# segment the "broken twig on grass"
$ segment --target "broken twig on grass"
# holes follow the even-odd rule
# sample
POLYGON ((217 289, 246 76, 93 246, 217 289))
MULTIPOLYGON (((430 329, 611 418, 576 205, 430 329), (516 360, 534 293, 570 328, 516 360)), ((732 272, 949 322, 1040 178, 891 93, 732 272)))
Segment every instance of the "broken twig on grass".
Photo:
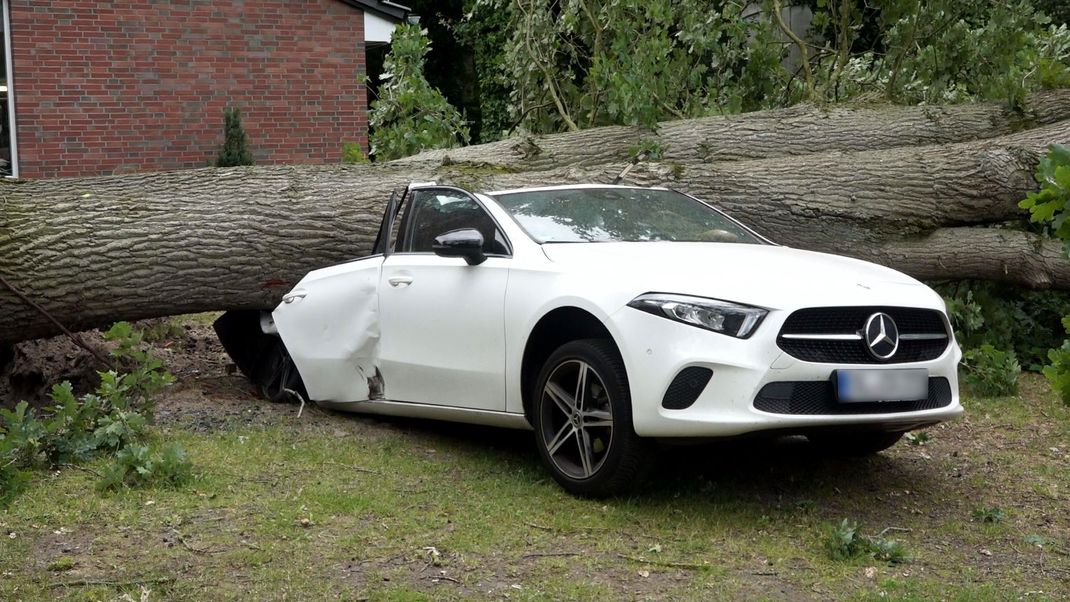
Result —
POLYGON ((222 550, 212 550, 197 548, 188 543, 181 533, 177 530, 172 528, 171 530, 178 542, 182 544, 184 548, 193 553, 203 555, 208 555, 222 552, 222 550))
POLYGON ((299 393, 292 389, 286 388, 282 390, 291 396, 296 398, 300 403, 299 410, 297 414, 297 418, 300 419, 306 404, 304 397, 299 393))
POLYGON ((447 581, 458 584, 461 584, 462 582, 454 578, 442 575, 428 575, 423 578, 433 580, 442 580, 447 581))
POLYGON ((531 553, 521 556, 521 559, 525 559, 545 557, 572 557, 581 555, 580 553, 574 552, 551 552, 547 553, 531 553))
POLYGON ((169 583, 175 582, 177 578, 171 577, 158 577, 154 578, 119 580, 95 580, 87 579, 57 582, 50 583, 48 588, 97 586, 99 585, 113 587, 123 587, 135 585, 139 585, 169 583))
POLYGON ((99 478, 103 478, 103 474, 93 469, 86 467, 74 464, 66 463, 56 465, 56 467, 63 468, 69 468, 74 469, 88 473, 94 475, 99 478))
POLYGON ((350 469, 356 471, 370 474, 381 475, 381 472, 377 470, 343 463, 335 461, 326 461, 327 465, 328 464, 334 465, 350 469))
POLYGON ((674 562, 649 560, 643 558, 618 553, 617 556, 623 559, 639 563, 665 567, 686 569, 693 570, 699 570, 709 568, 709 564, 698 564, 674 562))

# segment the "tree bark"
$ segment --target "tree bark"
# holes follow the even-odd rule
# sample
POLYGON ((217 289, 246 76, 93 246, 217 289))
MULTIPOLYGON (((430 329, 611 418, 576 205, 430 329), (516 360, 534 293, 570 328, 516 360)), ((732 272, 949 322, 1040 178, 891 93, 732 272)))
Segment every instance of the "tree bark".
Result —
POLYGON ((940 229, 916 239, 887 242, 872 249, 857 248, 854 256, 891 266, 910 265, 910 272, 914 277, 925 280, 966 279, 1007 281, 1033 288, 1070 288, 1070 265, 1060 241, 1027 232, 997 228, 954 227, 940 229))
MULTIPOLYGON (((414 181, 438 180, 478 190, 563 183, 610 182, 628 165, 624 161, 559 163, 563 150, 548 164, 544 155, 500 166, 500 143, 464 149, 466 162, 448 162, 426 157, 377 165, 232 168, 43 181, 0 182, 0 274, 72 330, 102 326, 114 321, 211 310, 269 308, 307 271, 368 253, 374 240, 384 204, 393 189, 414 181)), ((1015 203, 1034 187, 1032 172, 1045 145, 1070 142, 1070 120, 998 137, 960 143, 847 152, 864 144, 861 129, 833 144, 799 140, 800 148, 835 148, 791 158, 709 162, 706 155, 690 155, 687 161, 641 163, 625 179, 638 184, 668 184, 720 205, 780 243, 878 261, 919 277, 936 279, 981 278, 1038 287, 1070 288, 1067 260, 1050 244, 1031 234, 988 228, 994 223, 1023 217, 1015 203)), ((56 334, 51 322, 0 286, 0 341, 16 341, 56 334)), ((616 127, 583 131, 574 158, 618 143, 616 127)), ((661 132, 701 130, 701 122, 666 123, 661 132)), ((844 122, 811 112, 807 120, 830 119, 821 131, 838 132, 844 122)))
POLYGON ((545 136, 516 138, 472 147, 427 152, 394 162, 412 168, 434 169, 444 164, 530 171, 563 167, 588 166, 631 160, 640 140, 652 141, 663 148, 663 160, 685 163, 730 161, 784 157, 836 151, 860 151, 954 143, 1001 136, 1070 119, 1070 89, 1038 92, 1027 97, 1023 112, 1012 111, 1004 103, 986 103, 945 106, 836 106, 820 110, 808 105, 742 114, 660 123, 656 131, 636 127, 605 127, 545 136))
MULTIPOLYGON (((405 176, 383 177, 389 170, 360 166, 207 169, 110 177, 31 181, 0 185, 0 274, 72 330, 101 326, 113 321, 210 310, 270 307, 306 271, 368 253, 378 229, 383 204, 392 188, 409 182, 405 176)), ((16 341, 56 334, 44 318, 0 286, 0 340, 16 341)))
MULTIPOLYGON (((1026 215, 1016 204, 1035 188, 1034 170, 1049 143, 1070 141, 1070 121, 1063 122, 994 139, 954 144, 849 153, 822 153, 782 160, 739 161, 708 164, 687 164, 681 173, 663 163, 643 164, 629 172, 627 180, 638 185, 670 185, 719 205, 770 238, 783 244, 851 255, 854 245, 914 236, 948 225, 975 225, 1019 219, 1026 215)), ((899 266, 909 272, 910 264, 899 266)))

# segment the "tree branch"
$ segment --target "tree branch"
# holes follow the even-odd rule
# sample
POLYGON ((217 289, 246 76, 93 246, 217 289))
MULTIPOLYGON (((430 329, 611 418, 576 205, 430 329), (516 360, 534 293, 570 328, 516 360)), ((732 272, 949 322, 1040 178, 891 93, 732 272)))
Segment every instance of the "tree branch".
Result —
POLYGON ((809 94, 810 100, 817 101, 817 92, 812 69, 809 63, 809 54, 807 49, 807 45, 784 21, 781 13, 782 9, 780 0, 773 0, 773 16, 778 26, 785 35, 794 42, 801 53, 804 77, 809 94))
POLYGON ((517 7, 525 16, 524 39, 528 55, 539 68, 545 78, 548 91, 558 112, 570 131, 576 131, 580 129, 569 114, 559 94, 552 74, 549 68, 535 51, 532 45, 532 23, 534 6, 531 13, 525 10, 521 0, 516 0, 517 7))

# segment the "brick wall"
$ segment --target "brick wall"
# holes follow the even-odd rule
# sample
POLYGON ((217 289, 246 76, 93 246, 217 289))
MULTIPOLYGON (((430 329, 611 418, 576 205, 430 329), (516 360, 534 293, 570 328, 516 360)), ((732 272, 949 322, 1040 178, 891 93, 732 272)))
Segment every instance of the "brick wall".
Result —
POLYGON ((213 162, 222 141, 224 107, 237 106, 242 110, 245 129, 257 163, 319 163, 340 161, 342 142, 353 141, 366 145, 367 126, 363 14, 338 0, 119 0, 108 2, 85 0, 10 0, 20 175, 33 178, 72 176, 202 167, 213 162))

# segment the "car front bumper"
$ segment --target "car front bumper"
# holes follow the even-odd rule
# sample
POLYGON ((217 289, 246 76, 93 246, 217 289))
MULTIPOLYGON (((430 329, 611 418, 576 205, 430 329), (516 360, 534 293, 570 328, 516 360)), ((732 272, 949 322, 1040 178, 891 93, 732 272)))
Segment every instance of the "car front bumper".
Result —
POLYGON ((841 427, 887 430, 903 430, 956 418, 963 413, 958 394, 957 366, 962 354, 953 339, 940 357, 929 361, 894 364, 838 364, 805 362, 790 356, 777 346, 776 337, 790 311, 772 311, 750 339, 737 339, 628 308, 623 308, 611 316, 610 329, 620 348, 629 379, 634 429, 638 435, 648 437, 725 437, 772 430, 801 431, 841 427), (787 414, 762 411, 755 407, 756 397, 766 384, 782 382, 828 382, 834 370, 860 368, 892 369, 903 368, 926 368, 930 378, 946 378, 950 387, 950 403, 937 408, 911 411, 821 414, 787 414), (712 376, 694 403, 684 409, 666 409, 661 403, 669 386, 680 370, 694 366, 712 369, 712 376))

